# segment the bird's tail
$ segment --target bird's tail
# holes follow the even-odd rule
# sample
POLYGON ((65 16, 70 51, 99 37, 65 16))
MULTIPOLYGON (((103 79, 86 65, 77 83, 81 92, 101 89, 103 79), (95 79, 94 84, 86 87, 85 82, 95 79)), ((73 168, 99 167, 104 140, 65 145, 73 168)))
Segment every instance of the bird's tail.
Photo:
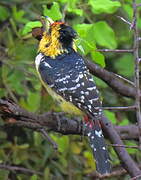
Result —
POLYGON ((104 138, 99 121, 97 120, 93 122, 86 122, 86 129, 90 144, 91 148, 92 148, 94 157, 96 162, 96 170, 101 174, 103 174, 110 173, 110 169, 111 169, 109 156, 104 139, 104 138))

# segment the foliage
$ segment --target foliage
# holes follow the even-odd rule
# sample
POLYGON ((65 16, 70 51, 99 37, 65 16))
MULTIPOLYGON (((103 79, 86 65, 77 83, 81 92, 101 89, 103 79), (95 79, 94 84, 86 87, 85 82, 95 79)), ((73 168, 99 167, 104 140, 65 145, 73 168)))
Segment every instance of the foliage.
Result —
MULTIPOLYGON (((49 16, 55 20, 59 20, 63 18, 69 24, 77 31, 79 38, 76 42, 79 52, 90 59, 94 62, 112 71, 122 75, 127 78, 132 80, 133 76, 133 61, 132 56, 128 54, 102 53, 97 51, 98 48, 121 49, 127 49, 132 47, 132 34, 128 26, 116 17, 119 15, 131 20, 132 14, 131 0, 120 1, 106 0, 60 0, 56 1, 32 0, 21 1, 13 0, 7 1, 1 0, 0 5, 0 56, 0 97, 7 97, 13 100, 29 111, 41 113, 51 110, 59 111, 60 109, 55 105, 50 97, 45 91, 41 85, 34 67, 34 59, 36 55, 38 43, 31 35, 31 29, 35 27, 41 27, 39 20, 40 15, 49 16)), ((52 138, 56 141, 59 146, 59 151, 55 152, 50 144, 38 133, 23 129, 15 128, 14 130, 10 128, 4 132, 0 132, 1 149, 0 150, 0 163, 6 162, 11 164, 20 165, 34 170, 43 172, 44 176, 34 175, 29 178, 25 175, 17 174, 17 179, 20 180, 28 179, 32 180, 43 179, 47 180, 56 178, 59 179, 91 179, 86 175, 95 169, 95 164, 92 160, 92 154, 84 138, 82 142, 78 136, 63 136, 54 133, 50 133, 52 138)), ((134 102, 128 99, 124 99, 117 95, 103 82, 96 77, 96 82, 100 90, 104 106, 119 106, 130 105, 134 102)), ((115 124, 119 124, 124 125, 129 123, 135 121, 134 117, 130 117, 128 113, 120 112, 112 112, 106 111, 106 116, 115 124)), ((111 147, 109 149, 113 165, 118 165, 119 161, 111 147)), ((6 179, 9 173, 8 171, 0 170, 0 179, 6 179)), ((128 151, 138 159, 140 155, 135 151, 128 151)), ((141 28, 141 18, 139 17, 138 27, 141 28)), ((128 143, 126 144, 135 144, 135 142, 128 143)), ((3 123, 1 119, 0 123, 3 123)))

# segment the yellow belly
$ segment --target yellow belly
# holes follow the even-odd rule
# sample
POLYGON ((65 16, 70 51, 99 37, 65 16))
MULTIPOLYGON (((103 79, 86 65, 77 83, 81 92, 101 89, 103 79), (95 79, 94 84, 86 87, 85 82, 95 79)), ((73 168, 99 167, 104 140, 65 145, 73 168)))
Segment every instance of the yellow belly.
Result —
POLYGON ((43 84, 48 92, 53 98, 56 102, 57 100, 57 102, 62 110, 63 111, 67 113, 72 114, 78 116, 82 116, 83 114, 83 112, 71 103, 65 100, 59 95, 56 93, 49 87, 43 82, 43 84))
POLYGON ((43 82, 41 77, 38 71, 37 71, 39 75, 40 79, 42 83, 46 89, 47 91, 52 97, 59 105, 62 110, 63 111, 67 113, 72 114, 78 116, 83 116, 84 113, 79 109, 71 103, 65 100, 59 95, 51 89, 48 85, 43 82))

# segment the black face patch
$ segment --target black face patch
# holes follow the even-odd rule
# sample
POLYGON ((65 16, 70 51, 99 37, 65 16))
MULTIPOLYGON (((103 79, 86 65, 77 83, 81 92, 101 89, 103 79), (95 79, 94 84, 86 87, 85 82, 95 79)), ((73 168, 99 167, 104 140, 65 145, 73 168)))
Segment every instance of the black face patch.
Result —
POLYGON ((62 29, 59 30, 60 34, 60 38, 59 39, 61 43, 62 43, 64 48, 68 48, 72 47, 72 42, 75 37, 76 39, 77 34, 71 27, 64 24, 60 25, 60 27, 62 29))
POLYGON ((72 39, 76 38, 77 34, 76 31, 73 30, 72 27, 68 26, 64 24, 60 25, 61 29, 60 30, 60 35, 64 37, 65 39, 65 37, 70 38, 74 38, 72 39))

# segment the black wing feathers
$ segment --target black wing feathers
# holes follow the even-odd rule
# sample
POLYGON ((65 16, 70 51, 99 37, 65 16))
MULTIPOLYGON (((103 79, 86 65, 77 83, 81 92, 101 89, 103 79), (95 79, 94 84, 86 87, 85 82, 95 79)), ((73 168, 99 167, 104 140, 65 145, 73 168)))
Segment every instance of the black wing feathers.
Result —
POLYGON ((65 55, 67 56, 58 56, 58 58, 54 59, 47 57, 40 63, 39 70, 42 78, 44 82, 48 84, 51 88, 53 88, 56 93, 62 96, 66 100, 71 102, 76 106, 86 112, 95 116, 99 116, 101 113, 101 104, 99 100, 98 92, 96 89, 96 87, 91 75, 85 65, 83 60, 81 56, 74 52, 73 53, 67 54, 65 55))

